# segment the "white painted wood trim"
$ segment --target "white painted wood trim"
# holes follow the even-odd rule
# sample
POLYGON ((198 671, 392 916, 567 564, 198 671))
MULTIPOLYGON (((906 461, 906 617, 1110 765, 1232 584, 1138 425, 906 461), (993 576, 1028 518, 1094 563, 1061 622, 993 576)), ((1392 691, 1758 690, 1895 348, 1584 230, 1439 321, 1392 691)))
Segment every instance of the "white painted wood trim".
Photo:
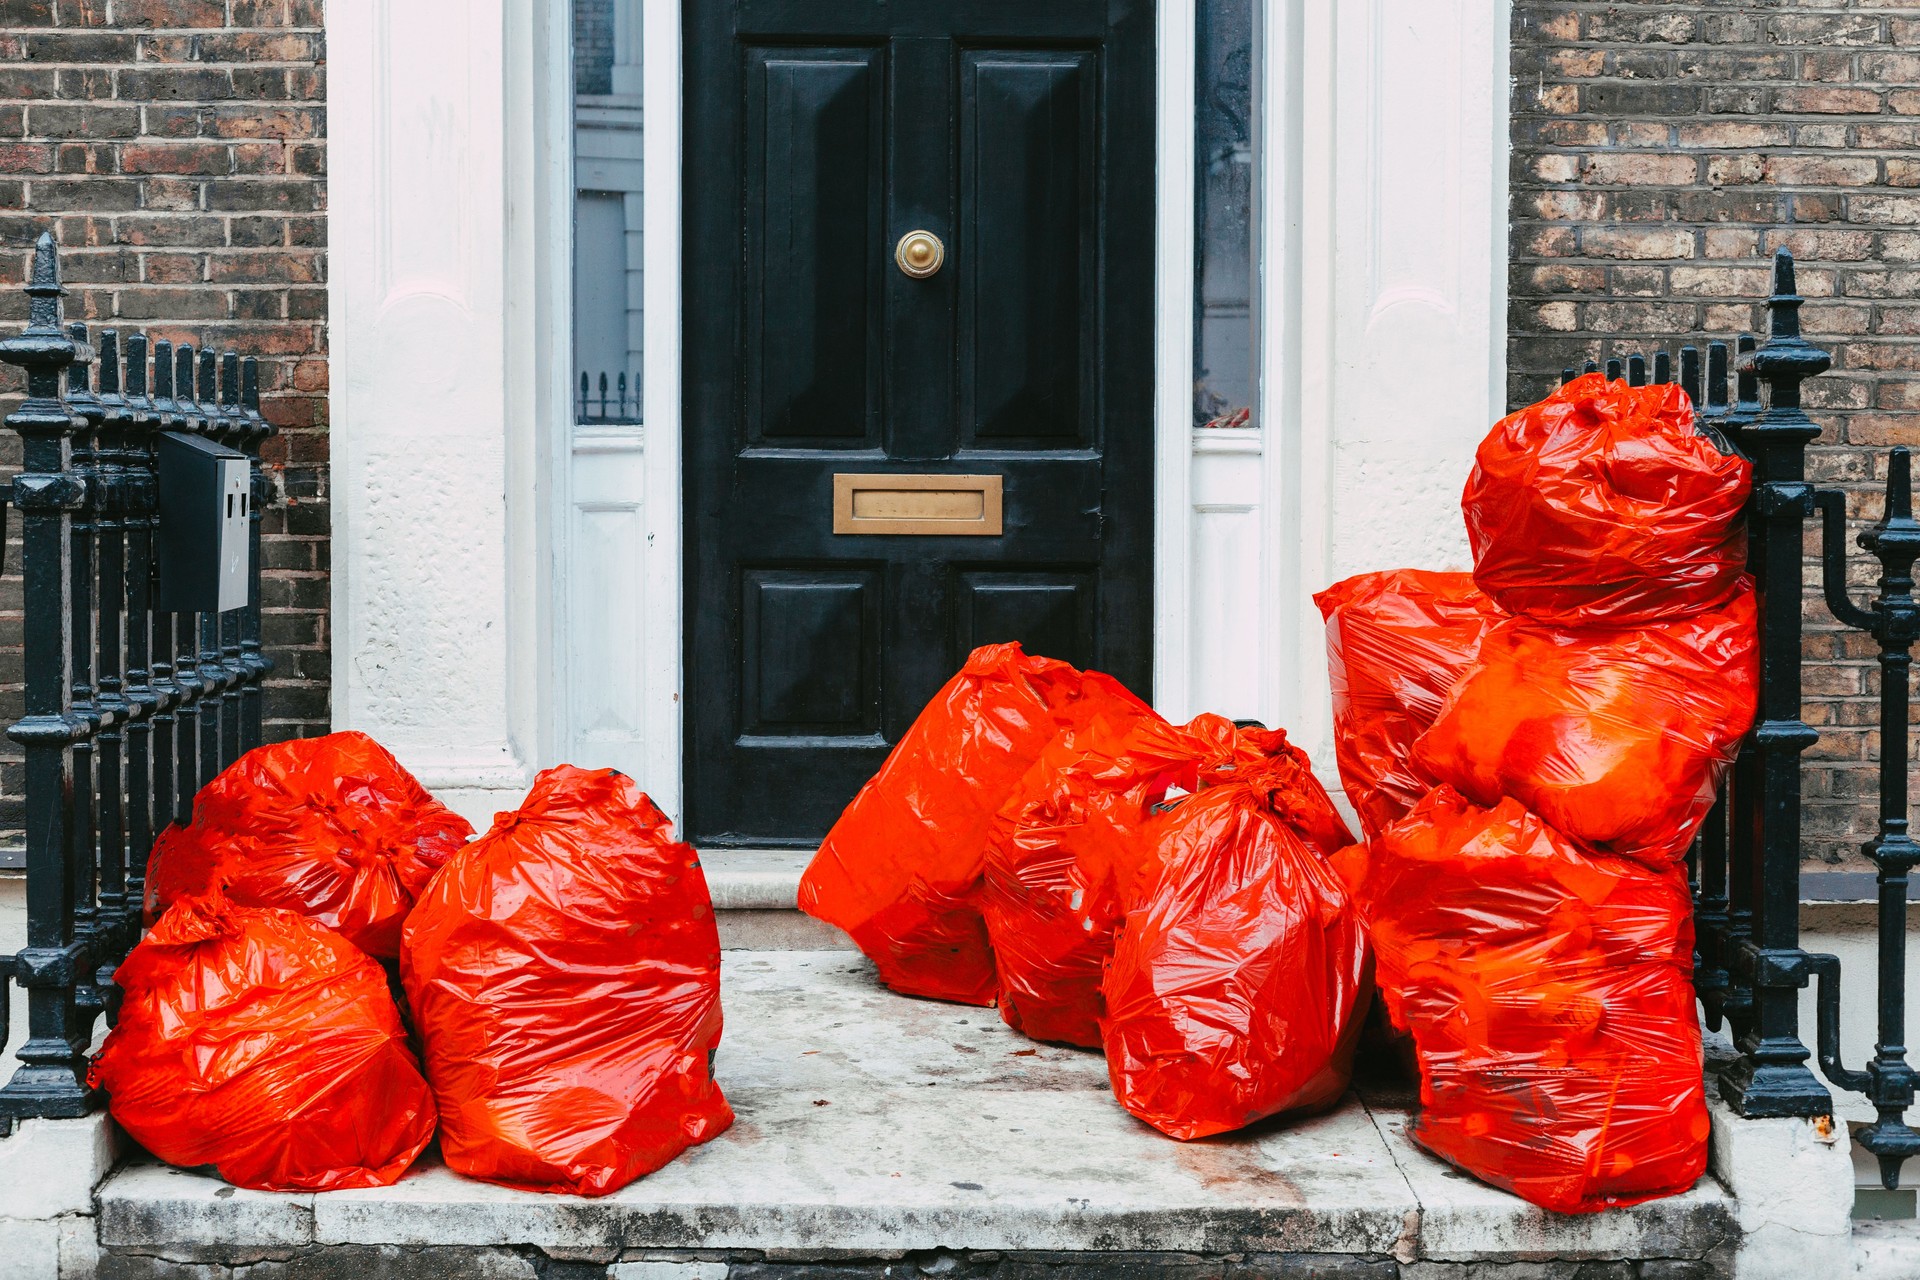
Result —
POLYGON ((524 410, 509 419, 526 424, 531 434, 524 447, 533 484, 513 484, 508 500, 528 515, 517 536, 523 552, 521 580, 530 583, 535 660, 522 682, 533 702, 523 713, 536 727, 538 766, 553 764, 564 756, 564 731, 555 711, 564 716, 571 654, 565 632, 570 584, 561 524, 572 507, 573 472, 568 447, 573 415, 572 279, 575 169, 572 96, 572 0, 535 0, 531 5, 533 39, 524 58, 531 92, 524 113, 532 123, 529 148, 510 157, 510 208, 528 210, 528 217, 512 219, 526 270, 515 278, 526 312, 515 333, 522 334, 535 358, 525 377, 524 410))
POLYGON ((682 396, 681 234, 682 212, 682 39, 680 5, 669 0, 649 0, 643 5, 644 185, 644 322, 646 357, 644 395, 647 542, 645 620, 641 659, 646 673, 647 770, 642 782, 661 809, 678 822, 682 811, 683 574, 681 476, 682 396))
POLYGON ((1290 264, 1295 278, 1270 277, 1264 312, 1286 317, 1265 334, 1263 399, 1272 438, 1267 483, 1276 505, 1268 546, 1281 683, 1278 717, 1319 760, 1332 760, 1322 623, 1310 595, 1348 574, 1391 567, 1464 568, 1468 556, 1458 502, 1476 444, 1504 408, 1508 119, 1508 0, 1280 0, 1288 14, 1285 59, 1269 46, 1269 67, 1287 67, 1289 90, 1268 100, 1265 118, 1270 132, 1291 131, 1298 162, 1269 166, 1270 208, 1288 210, 1285 226, 1270 217, 1262 232, 1269 265, 1290 264))
POLYGON ((1193 392, 1195 45, 1195 0, 1160 0, 1158 6, 1156 231, 1155 294, 1156 335, 1154 416, 1155 482, 1153 703, 1165 716, 1182 721, 1191 714, 1191 650, 1193 601, 1191 589, 1193 392))

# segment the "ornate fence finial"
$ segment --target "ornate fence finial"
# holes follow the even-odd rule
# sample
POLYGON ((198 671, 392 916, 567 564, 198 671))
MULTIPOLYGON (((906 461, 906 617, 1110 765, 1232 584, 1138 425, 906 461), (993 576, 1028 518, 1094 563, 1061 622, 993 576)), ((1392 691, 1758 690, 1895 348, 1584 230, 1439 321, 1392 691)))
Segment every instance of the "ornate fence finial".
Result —
POLYGON ((1751 367, 1754 375, 1768 386, 1767 407, 1754 426, 1763 431, 1789 430, 1806 433, 1808 441, 1818 437, 1819 431, 1800 411, 1800 383, 1829 369, 1831 356, 1806 341, 1801 334, 1799 310, 1805 300, 1795 292, 1795 269, 1791 253, 1783 248, 1776 252, 1774 271, 1774 294, 1768 299, 1769 327, 1767 342, 1752 356, 1751 367))
POLYGON ((59 375, 79 354, 71 338, 61 330, 61 300, 63 296, 57 253, 51 232, 43 232, 36 243, 29 281, 24 290, 30 298, 29 323, 22 332, 0 343, 0 360, 21 367, 26 373, 26 394, 30 401, 57 401, 60 397, 59 375))

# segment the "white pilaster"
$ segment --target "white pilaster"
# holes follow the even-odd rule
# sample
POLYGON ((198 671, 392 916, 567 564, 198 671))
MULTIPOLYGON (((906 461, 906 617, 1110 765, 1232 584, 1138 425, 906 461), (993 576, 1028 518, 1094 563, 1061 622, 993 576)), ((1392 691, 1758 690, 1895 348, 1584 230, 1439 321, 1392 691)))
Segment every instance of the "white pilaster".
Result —
POLYGON ((532 686, 538 670, 527 613, 538 608, 523 539, 535 525, 521 508, 535 497, 531 421, 512 421, 516 392, 540 356, 522 341, 531 329, 513 309, 533 302, 508 286, 528 282, 533 263, 512 245, 512 196, 510 149, 530 149, 530 115, 509 111, 509 92, 532 97, 526 68, 514 83, 508 40, 532 37, 528 9, 498 0, 335 0, 329 7, 332 409, 334 718, 336 726, 369 731, 472 817, 518 797, 538 748, 532 686))

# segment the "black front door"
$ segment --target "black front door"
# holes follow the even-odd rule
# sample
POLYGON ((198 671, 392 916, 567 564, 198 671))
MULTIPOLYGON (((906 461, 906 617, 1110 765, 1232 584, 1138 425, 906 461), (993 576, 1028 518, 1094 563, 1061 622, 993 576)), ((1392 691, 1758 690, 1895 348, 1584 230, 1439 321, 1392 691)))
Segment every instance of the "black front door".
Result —
POLYGON ((684 255, 686 594, 686 817, 692 840, 712 845, 807 845, 819 839, 925 703, 977 645, 1001 641, 1110 672, 1148 696, 1151 652, 1154 100, 1151 0, 685 0, 684 255))

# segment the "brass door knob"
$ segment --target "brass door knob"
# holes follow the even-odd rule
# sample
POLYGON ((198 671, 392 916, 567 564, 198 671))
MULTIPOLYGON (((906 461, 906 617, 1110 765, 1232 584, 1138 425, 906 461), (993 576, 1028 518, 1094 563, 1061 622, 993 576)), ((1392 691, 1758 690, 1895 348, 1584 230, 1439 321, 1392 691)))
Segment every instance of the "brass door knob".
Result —
POLYGON ((910 278, 923 279, 935 275, 943 266, 945 253, 943 242, 933 233, 926 230, 913 230, 902 236, 897 244, 894 257, 899 269, 910 278))

